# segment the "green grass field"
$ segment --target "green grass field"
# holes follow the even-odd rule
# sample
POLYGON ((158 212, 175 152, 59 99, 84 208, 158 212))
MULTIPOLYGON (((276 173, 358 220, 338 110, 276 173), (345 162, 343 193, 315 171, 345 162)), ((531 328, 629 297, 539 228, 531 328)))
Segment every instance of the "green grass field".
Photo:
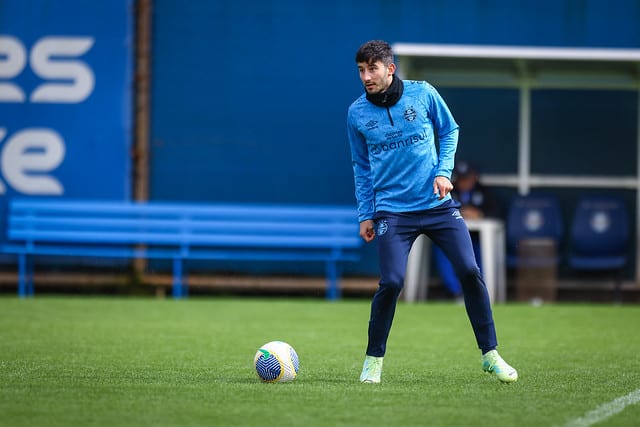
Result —
MULTIPOLYGON (((496 305, 494 311, 502 355, 520 371, 520 381, 505 386, 480 370, 479 354, 463 307, 452 303, 400 304, 389 343, 382 385, 362 385, 357 382, 365 350, 369 300, 345 300, 333 303, 315 299, 291 299, 191 298, 183 301, 131 298, 37 297, 26 301, 7 296, 0 298, 0 426, 142 425, 157 426, 229 426, 262 425, 339 426, 475 426, 562 426, 615 399, 640 389, 640 306, 580 305, 496 305), (261 344, 276 339, 288 341, 297 351, 302 365, 297 380, 283 384, 262 384, 253 370, 253 356, 261 344)), ((640 404, 630 404, 598 425, 640 426, 640 404)))

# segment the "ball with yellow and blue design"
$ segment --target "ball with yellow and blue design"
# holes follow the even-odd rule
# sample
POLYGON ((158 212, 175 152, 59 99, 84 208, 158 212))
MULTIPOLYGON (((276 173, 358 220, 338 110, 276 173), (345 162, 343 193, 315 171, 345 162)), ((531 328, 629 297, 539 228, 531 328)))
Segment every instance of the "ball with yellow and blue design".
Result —
POLYGON ((291 381, 296 378, 299 370, 299 361, 298 356, 292 346, 285 342, 281 341, 271 341, 260 347, 256 353, 254 359, 254 364, 257 375, 263 382, 274 383, 291 381))

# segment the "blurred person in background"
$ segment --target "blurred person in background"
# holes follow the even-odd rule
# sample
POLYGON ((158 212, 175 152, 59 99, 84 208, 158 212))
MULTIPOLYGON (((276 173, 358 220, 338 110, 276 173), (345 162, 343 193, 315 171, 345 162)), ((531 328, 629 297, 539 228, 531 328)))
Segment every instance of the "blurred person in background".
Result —
MULTIPOLYGON (((352 103, 348 109, 347 130, 351 152, 361 237, 368 243, 376 239, 381 276, 378 289, 372 300, 368 333, 368 343, 360 379, 361 383, 380 383, 384 356, 399 294, 403 288, 409 251, 416 238, 423 233, 442 248, 454 265, 462 284, 466 310, 479 347, 482 353, 481 364, 483 370, 495 374, 501 382, 517 381, 517 371, 505 362, 498 353, 495 327, 488 292, 475 258, 469 231, 458 209, 459 203, 451 198, 451 177, 458 140, 458 126, 444 101, 433 86, 424 81, 402 80, 395 76, 394 52, 387 42, 374 40, 363 44, 357 51, 355 60, 365 92, 352 103), (439 142, 439 153, 434 142, 437 135, 439 142)), ((448 367, 445 354, 437 365, 446 372, 448 367)))
MULTIPOLYGON (((498 219, 502 217, 502 207, 492 191, 483 185, 479 179, 479 171, 473 163, 464 160, 456 161, 453 173, 453 188, 451 192, 452 198, 460 203, 460 212, 465 220, 476 220, 484 218, 494 218, 498 219)), ((462 301, 462 286, 451 263, 439 246, 433 244, 433 259, 444 286, 457 300, 462 301)), ((482 266, 478 233, 471 232, 473 248, 478 266, 482 266)))

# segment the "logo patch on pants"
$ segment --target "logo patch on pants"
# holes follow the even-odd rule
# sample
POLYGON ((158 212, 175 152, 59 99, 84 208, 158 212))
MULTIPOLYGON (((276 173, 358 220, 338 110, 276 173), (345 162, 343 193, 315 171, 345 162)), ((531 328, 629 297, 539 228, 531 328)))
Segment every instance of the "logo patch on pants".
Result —
POLYGON ((388 225, 387 220, 383 219, 384 220, 379 220, 376 225, 377 227, 376 233, 378 236, 382 236, 383 235, 387 232, 388 228, 388 225))

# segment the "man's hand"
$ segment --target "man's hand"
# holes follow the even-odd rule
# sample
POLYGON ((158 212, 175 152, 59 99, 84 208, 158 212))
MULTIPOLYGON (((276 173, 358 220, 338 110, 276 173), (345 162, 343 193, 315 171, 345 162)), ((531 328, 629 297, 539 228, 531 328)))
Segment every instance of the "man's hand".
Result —
POLYGON ((453 189, 453 185, 447 177, 441 176, 436 176, 433 186, 433 194, 438 195, 438 199, 441 200, 453 189))
POLYGON ((371 242, 374 238, 375 236, 374 225, 374 221, 372 220, 365 220, 361 222, 360 223, 360 235, 365 242, 367 243, 371 242))

